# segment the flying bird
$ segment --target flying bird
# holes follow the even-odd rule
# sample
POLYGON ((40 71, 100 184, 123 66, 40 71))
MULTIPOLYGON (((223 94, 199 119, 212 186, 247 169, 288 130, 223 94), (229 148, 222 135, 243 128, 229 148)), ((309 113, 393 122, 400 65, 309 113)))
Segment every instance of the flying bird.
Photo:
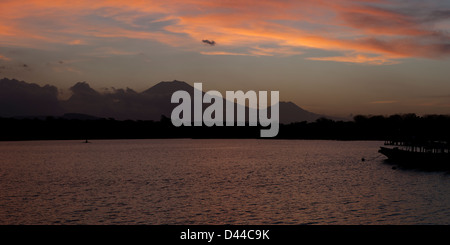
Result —
POLYGON ((213 46, 217 43, 213 40, 202 40, 202 42, 211 46, 213 46))

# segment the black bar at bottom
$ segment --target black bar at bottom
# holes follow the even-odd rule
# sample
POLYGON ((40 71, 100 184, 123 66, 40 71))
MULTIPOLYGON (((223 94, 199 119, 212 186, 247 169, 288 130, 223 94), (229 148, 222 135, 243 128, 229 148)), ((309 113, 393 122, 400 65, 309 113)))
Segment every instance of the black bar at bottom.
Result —
POLYGON ((12 239, 12 241, 52 242, 63 243, 110 242, 132 244, 162 244, 166 243, 183 244, 248 244, 329 244, 339 242, 352 243, 356 244, 396 242, 400 243, 425 241, 430 245, 446 239, 450 231, 449 226, 319 226, 249 225, 238 226, 218 225, 209 226, 205 225, 175 225, 161 226, 157 225, 143 226, 87 226, 81 225, 69 226, 19 226, 0 226, 0 234, 3 239, 12 239))

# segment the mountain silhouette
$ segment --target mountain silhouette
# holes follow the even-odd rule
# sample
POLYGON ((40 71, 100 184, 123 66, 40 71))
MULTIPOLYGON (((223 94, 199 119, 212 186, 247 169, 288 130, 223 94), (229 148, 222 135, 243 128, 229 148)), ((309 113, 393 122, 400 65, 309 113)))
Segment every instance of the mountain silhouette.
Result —
POLYGON ((56 87, 48 85, 42 87, 33 83, 28 83, 14 79, 5 79, 0 79, 0 116, 4 117, 23 116, 59 115, 63 113, 64 109, 61 107, 57 98, 58 92, 56 87))
MULTIPOLYGON (((60 116, 66 113, 66 117, 109 118, 113 118, 117 120, 160 120, 162 115, 170 118, 172 110, 178 105, 171 103, 171 97, 174 92, 180 90, 186 91, 190 94, 193 102, 194 87, 185 82, 179 81, 164 81, 157 84, 142 92, 137 92, 129 88, 123 89, 113 89, 113 91, 106 93, 101 93, 95 90, 86 82, 79 82, 70 88, 72 93, 71 97, 67 100, 62 101, 57 99, 57 88, 50 85, 46 85, 42 87, 38 85, 17 80, 4 78, 0 82, 0 117, 39 116, 60 116)), ((334 118, 313 113, 305 110, 291 102, 279 102, 280 114, 280 123, 285 124, 304 121, 311 122, 321 118, 335 119, 334 118)), ((203 105, 204 110, 208 105, 203 105)))
POLYGON ((192 93, 194 88, 186 82, 174 80, 175 81, 168 82, 170 81, 165 81, 161 82, 146 90, 142 92, 142 94, 154 97, 171 97, 171 95, 175 92, 179 90, 187 91, 191 94, 192 93))
POLYGON ((343 120, 345 119, 330 116, 313 113, 303 109, 292 102, 281 102, 283 101, 279 102, 280 118, 280 123, 286 124, 294 122, 303 122, 301 121, 313 122, 317 120, 317 119, 324 118, 332 120, 343 120))

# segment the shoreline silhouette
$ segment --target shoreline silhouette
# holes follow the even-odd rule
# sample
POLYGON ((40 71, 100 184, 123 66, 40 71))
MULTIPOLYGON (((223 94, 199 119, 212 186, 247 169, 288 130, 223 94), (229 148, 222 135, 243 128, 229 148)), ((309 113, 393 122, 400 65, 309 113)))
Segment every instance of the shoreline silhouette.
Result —
MULTIPOLYGON (((0 118, 0 123, 3 127, 0 136, 0 141, 41 140, 81 140, 85 143, 95 139, 138 139, 171 138, 260 138, 260 126, 248 126, 220 127, 215 126, 209 127, 205 126, 191 127, 175 127, 169 118, 163 115, 159 121, 147 120, 116 120, 112 118, 102 118, 94 119, 86 116, 82 119, 58 117, 0 118)), ((286 124, 280 124, 279 134, 271 139, 309 139, 314 140, 318 139, 329 140, 388 140, 394 138, 413 138, 417 140, 442 141, 450 142, 450 116, 444 115, 438 115, 418 116, 414 114, 407 114, 403 115, 379 116, 368 116, 358 115, 351 121, 337 121, 321 118, 313 122, 301 122, 286 124)))

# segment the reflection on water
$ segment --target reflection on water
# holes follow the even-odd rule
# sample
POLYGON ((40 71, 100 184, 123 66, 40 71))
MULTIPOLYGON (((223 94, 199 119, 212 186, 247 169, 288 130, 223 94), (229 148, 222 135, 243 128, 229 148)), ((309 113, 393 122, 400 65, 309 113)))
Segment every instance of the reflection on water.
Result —
POLYGON ((366 142, 258 140, 203 140, 177 139, 173 140, 122 140, 94 141, 90 144, 74 141, 0 142, 0 224, 249 224, 253 225, 262 224, 450 224, 450 176, 444 173, 429 173, 414 171, 393 170, 389 165, 383 164, 383 157, 378 157, 377 149, 383 142, 366 142))

